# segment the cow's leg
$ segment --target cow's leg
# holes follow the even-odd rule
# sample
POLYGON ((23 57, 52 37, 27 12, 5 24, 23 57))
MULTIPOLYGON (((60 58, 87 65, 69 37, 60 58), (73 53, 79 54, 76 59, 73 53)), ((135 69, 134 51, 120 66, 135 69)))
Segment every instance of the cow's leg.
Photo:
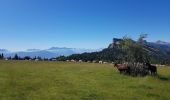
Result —
POLYGON ((155 70, 154 75, 157 75, 157 71, 156 72, 155 70))
POLYGON ((149 69, 149 74, 152 75, 152 73, 149 69))
POLYGON ((122 70, 120 70, 120 74, 122 74, 122 70))

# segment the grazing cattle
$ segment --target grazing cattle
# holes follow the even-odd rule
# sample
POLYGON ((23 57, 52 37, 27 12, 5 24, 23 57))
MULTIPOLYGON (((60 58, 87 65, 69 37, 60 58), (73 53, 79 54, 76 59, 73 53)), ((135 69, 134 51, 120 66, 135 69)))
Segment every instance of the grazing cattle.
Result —
POLYGON ((91 63, 91 61, 86 61, 89 63, 91 63))
POLYGON ((91 61, 94 63, 98 62, 94 60, 95 61, 91 61))
POLYGON ((72 59, 71 62, 76 62, 76 61, 72 59))
POLYGON ((148 69, 151 74, 151 75, 156 74, 157 74, 157 67, 153 65, 149 64, 151 63, 146 63, 146 66, 148 66, 148 69))
POLYGON ((128 65, 123 64, 119 64, 115 63, 114 66, 115 68, 116 66, 119 71, 121 75, 122 72, 126 73, 125 72, 129 74, 130 74, 130 67, 126 66, 128 65))
POLYGON ((50 60, 52 61, 56 61, 56 59, 54 58, 52 59, 50 60))
POLYGON ((36 62, 40 60, 39 59, 35 59, 36 62))
POLYGON ((103 62, 104 61, 99 61, 99 64, 102 64, 103 62))
POLYGON ((103 62, 103 64, 107 64, 109 62, 103 62))
POLYGON ((79 60, 79 63, 84 62, 81 60, 79 60))

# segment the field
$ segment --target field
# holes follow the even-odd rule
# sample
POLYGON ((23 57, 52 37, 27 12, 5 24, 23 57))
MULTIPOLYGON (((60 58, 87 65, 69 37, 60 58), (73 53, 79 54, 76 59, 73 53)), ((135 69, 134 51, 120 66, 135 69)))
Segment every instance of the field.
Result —
POLYGON ((106 64, 80 63, 60 62, 45 62, 41 61, 37 62, 31 61, 0 61, 0 100, 170 100, 170 68, 160 67, 158 69, 159 77, 145 76, 147 77, 135 77, 120 75, 118 71, 112 66, 114 65, 106 64))

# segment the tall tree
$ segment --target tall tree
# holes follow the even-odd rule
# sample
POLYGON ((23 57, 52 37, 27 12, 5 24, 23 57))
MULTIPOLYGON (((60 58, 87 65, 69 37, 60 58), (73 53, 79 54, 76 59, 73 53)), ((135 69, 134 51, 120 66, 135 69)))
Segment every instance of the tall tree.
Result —
POLYGON ((19 60, 19 57, 16 53, 13 59, 15 60, 19 60))
POLYGON ((4 54, 2 52, 1 59, 4 59, 4 54))
POLYGON ((131 38, 125 36, 123 39, 122 44, 121 42, 122 47, 122 51, 125 52, 124 59, 124 61, 130 62, 135 63, 133 62, 138 62, 143 63, 147 61, 147 63, 149 59, 147 58, 149 57, 147 52, 144 48, 142 44, 143 44, 143 41, 146 35, 140 35, 139 40, 138 38, 138 42, 133 41, 131 38))

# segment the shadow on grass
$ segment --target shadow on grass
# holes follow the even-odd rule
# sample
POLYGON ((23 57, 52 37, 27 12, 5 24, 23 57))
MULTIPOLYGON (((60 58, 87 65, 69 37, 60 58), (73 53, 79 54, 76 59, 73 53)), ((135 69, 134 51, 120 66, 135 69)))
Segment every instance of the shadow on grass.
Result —
POLYGON ((105 100, 103 96, 99 95, 99 94, 92 93, 86 96, 81 98, 83 100, 105 100))
POLYGON ((161 75, 158 74, 157 77, 159 80, 165 81, 169 81, 170 79, 170 77, 165 76, 161 75))
POLYGON ((147 97, 154 97, 159 98, 160 96, 161 95, 150 93, 149 94, 148 92, 147 97))
POLYGON ((128 76, 136 77, 140 77, 151 76, 158 79, 162 81, 170 81, 170 76, 166 76, 158 74, 156 75, 142 75, 144 76, 140 75, 129 75, 125 74, 128 76))

